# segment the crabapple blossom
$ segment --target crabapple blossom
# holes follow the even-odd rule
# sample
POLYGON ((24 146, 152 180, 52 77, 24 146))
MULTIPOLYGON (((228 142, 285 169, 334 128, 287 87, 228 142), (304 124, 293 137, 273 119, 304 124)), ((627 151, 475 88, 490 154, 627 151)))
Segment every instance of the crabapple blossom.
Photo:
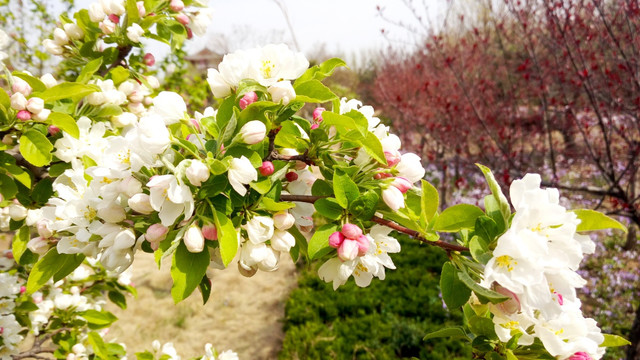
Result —
POLYGON ((296 98, 296 94, 290 81, 280 81, 276 83, 269 87, 268 91, 272 97, 272 101, 277 103, 282 101, 283 105, 287 105, 296 98))
POLYGON ((261 142, 265 138, 266 132, 266 127, 264 123, 258 120, 252 120, 243 125, 239 132, 239 136, 242 142, 246 144, 252 145, 261 142))
POLYGON ((257 172, 249 160, 244 155, 239 158, 232 159, 230 165, 229 169, 228 174, 229 181, 231 185, 236 192, 241 195, 246 195, 247 189, 243 186, 248 184, 252 181, 256 181, 258 179, 257 172))
POLYGON ((189 252, 196 253, 202 252, 204 248, 204 243, 205 239, 199 227, 193 224, 185 232, 183 240, 186 247, 189 252))
POLYGON ((210 175, 210 171, 208 167, 199 160, 192 160, 186 170, 185 174, 190 183, 195 186, 201 186, 202 182, 206 181, 210 175))
POLYGON ((396 186, 390 186, 383 190, 382 191, 382 198, 385 203, 391 210, 396 211, 400 209, 405 207, 404 195, 396 186))
POLYGON ((260 174, 264 176, 268 176, 274 173, 274 166, 272 162, 270 161, 264 161, 259 169, 260 174))

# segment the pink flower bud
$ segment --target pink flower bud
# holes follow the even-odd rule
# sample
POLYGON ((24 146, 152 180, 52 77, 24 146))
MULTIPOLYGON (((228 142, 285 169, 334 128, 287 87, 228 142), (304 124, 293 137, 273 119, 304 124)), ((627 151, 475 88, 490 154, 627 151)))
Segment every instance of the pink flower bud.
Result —
POLYGON ((401 156, 398 151, 394 153, 386 151, 384 153, 386 161, 387 161, 388 167, 392 167, 398 164, 401 160, 401 156))
POLYGON ((14 258, 13 254, 11 250, 4 252, 4 256, 9 259, 14 259, 14 258))
POLYGON ((145 239, 151 243, 153 248, 154 243, 156 245, 156 249, 159 242, 165 239, 169 229, 161 224, 157 223, 150 226, 147 230, 145 234, 145 239))
POLYGON ((142 18, 146 15, 146 10, 144 6, 144 1, 138 1, 137 3, 136 1, 137 10, 138 8, 139 17, 142 18))
POLYGON ((285 176, 286 180, 290 182, 296 181, 298 178, 298 174, 294 172, 288 172, 285 176))
POLYGON ((315 123, 311 125, 310 129, 313 130, 319 128, 319 124, 315 123))
POLYGON ((57 126, 53 125, 50 125, 48 128, 48 133, 52 136, 53 136, 57 135, 60 131, 60 130, 57 126))
POLYGON ((183 25, 187 26, 190 22, 190 20, 188 16, 182 13, 179 14, 175 16, 176 20, 183 25))
POLYGON ((170 5, 169 5, 171 10, 175 12, 178 12, 183 10, 185 5, 184 5, 183 1, 179 0, 171 0, 170 5))
POLYGON ((506 288, 494 282, 494 291, 495 291, 510 298, 510 299, 497 305, 505 314, 513 314, 521 310, 521 305, 518 296, 514 293, 506 288))
POLYGON ((387 178, 392 176, 392 174, 388 173, 378 173, 374 175, 374 179, 378 179, 376 180, 387 178))
POLYGON ((147 66, 153 66, 155 63, 155 59, 154 55, 150 53, 146 53, 143 58, 144 62, 147 66))
POLYGON ((208 224, 203 226, 201 230, 203 235, 205 239, 210 240, 217 240, 217 230, 214 224, 208 224))
POLYGON ((247 106, 257 101, 258 97, 256 93, 252 91, 245 93, 244 95, 239 102, 239 104, 240 108, 244 110, 247 106))
POLYGON ((343 234, 341 232, 337 231, 330 235, 328 241, 330 246, 334 248, 339 248, 345 238, 343 234))
POLYGON ((30 95, 32 91, 32 89, 30 85, 24 80, 20 78, 14 77, 13 79, 12 92, 15 93, 20 93, 24 95, 25 97, 30 95))
POLYGON ((31 119, 31 114, 29 111, 25 110, 20 110, 17 114, 17 118, 22 121, 27 121, 31 119))
POLYGON ((576 353, 572 355, 569 359, 570 360, 592 360, 592 358, 588 353, 584 352, 576 352, 576 353))
POLYGON ((198 121, 194 119, 190 119, 191 124, 195 127, 197 131, 200 131, 201 130, 200 125, 198 121))
POLYGON ((356 240, 358 244, 358 256, 364 256, 367 252, 369 248, 370 243, 368 238, 364 235, 360 235, 356 240))
POLYGON ((359 250, 358 242, 355 240, 345 239, 342 243, 338 249, 338 257, 343 261, 347 261, 354 260, 358 256, 359 250))
POLYGON ((24 294, 26 292, 26 288, 24 285, 20 287, 20 294, 24 294))
POLYGON ((344 236, 349 239, 355 240, 359 237, 363 235, 361 228, 354 224, 348 223, 343 225, 341 231, 344 236))
POLYGON ((118 24, 120 19, 119 20, 119 16, 114 14, 109 14, 111 15, 108 15, 109 20, 115 24, 118 24))
POLYGON ((399 190, 404 194, 410 189, 412 188, 412 186, 411 182, 407 179, 403 177, 396 177, 392 183, 390 184, 395 187, 399 190))
POLYGON ((264 176, 268 176, 274 173, 274 166, 272 162, 268 161, 264 161, 259 169, 260 174, 264 176))
POLYGON ((317 107, 313 112, 313 120, 317 122, 322 122, 323 120, 322 116, 322 112, 326 111, 326 109, 322 107, 317 107))

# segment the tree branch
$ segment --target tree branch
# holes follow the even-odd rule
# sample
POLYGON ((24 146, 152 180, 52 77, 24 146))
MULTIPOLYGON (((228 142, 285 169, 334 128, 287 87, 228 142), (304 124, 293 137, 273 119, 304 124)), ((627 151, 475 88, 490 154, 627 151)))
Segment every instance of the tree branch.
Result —
MULTIPOLYGON (((370 219, 372 221, 408 235, 420 241, 433 246, 439 247, 447 251, 458 251, 460 252, 469 251, 469 249, 460 245, 452 244, 442 241, 430 241, 425 238, 417 231, 407 228, 389 220, 375 216, 370 219)), ((322 198, 326 198, 326 196, 291 195, 281 195, 280 200, 285 201, 312 203, 322 198)))
POLYGON ((109 71, 118 66, 122 64, 124 60, 128 55, 132 49, 132 45, 127 45, 125 46, 118 46, 118 55, 115 61, 110 65, 100 72, 100 75, 104 77, 109 71))

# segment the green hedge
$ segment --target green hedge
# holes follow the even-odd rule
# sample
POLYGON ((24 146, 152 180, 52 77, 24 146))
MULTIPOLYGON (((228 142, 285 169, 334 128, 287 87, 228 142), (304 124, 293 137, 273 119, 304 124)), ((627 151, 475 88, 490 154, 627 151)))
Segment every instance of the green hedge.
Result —
POLYGON ((439 249, 419 244, 414 240, 405 237, 400 239, 403 252, 391 255, 398 270, 386 270, 387 277, 383 282, 375 278, 368 288, 358 288, 351 280, 336 291, 317 277, 317 264, 314 268, 301 271, 298 288, 292 292, 285 309, 285 337, 279 359, 391 359, 416 357, 422 359, 471 359, 471 350, 460 342, 440 339, 421 341, 425 334, 448 325, 458 325, 462 321, 459 313, 449 313, 443 306, 439 293, 439 274, 442 264, 446 259, 445 253, 439 249))

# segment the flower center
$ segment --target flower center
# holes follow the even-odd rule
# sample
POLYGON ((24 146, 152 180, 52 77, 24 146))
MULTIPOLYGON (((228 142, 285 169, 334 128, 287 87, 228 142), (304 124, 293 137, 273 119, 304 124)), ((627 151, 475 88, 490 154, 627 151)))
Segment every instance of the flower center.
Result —
POLYGON ((271 73, 273 72, 275 68, 275 64, 273 64, 270 60, 266 60, 262 62, 262 64, 261 71, 264 77, 267 78, 271 78, 273 74, 271 73))
POLYGON ((514 267, 513 265, 517 265, 517 261, 514 260, 514 259, 507 255, 504 255, 497 258, 496 259, 498 266, 507 268, 509 272, 513 271, 514 267))

